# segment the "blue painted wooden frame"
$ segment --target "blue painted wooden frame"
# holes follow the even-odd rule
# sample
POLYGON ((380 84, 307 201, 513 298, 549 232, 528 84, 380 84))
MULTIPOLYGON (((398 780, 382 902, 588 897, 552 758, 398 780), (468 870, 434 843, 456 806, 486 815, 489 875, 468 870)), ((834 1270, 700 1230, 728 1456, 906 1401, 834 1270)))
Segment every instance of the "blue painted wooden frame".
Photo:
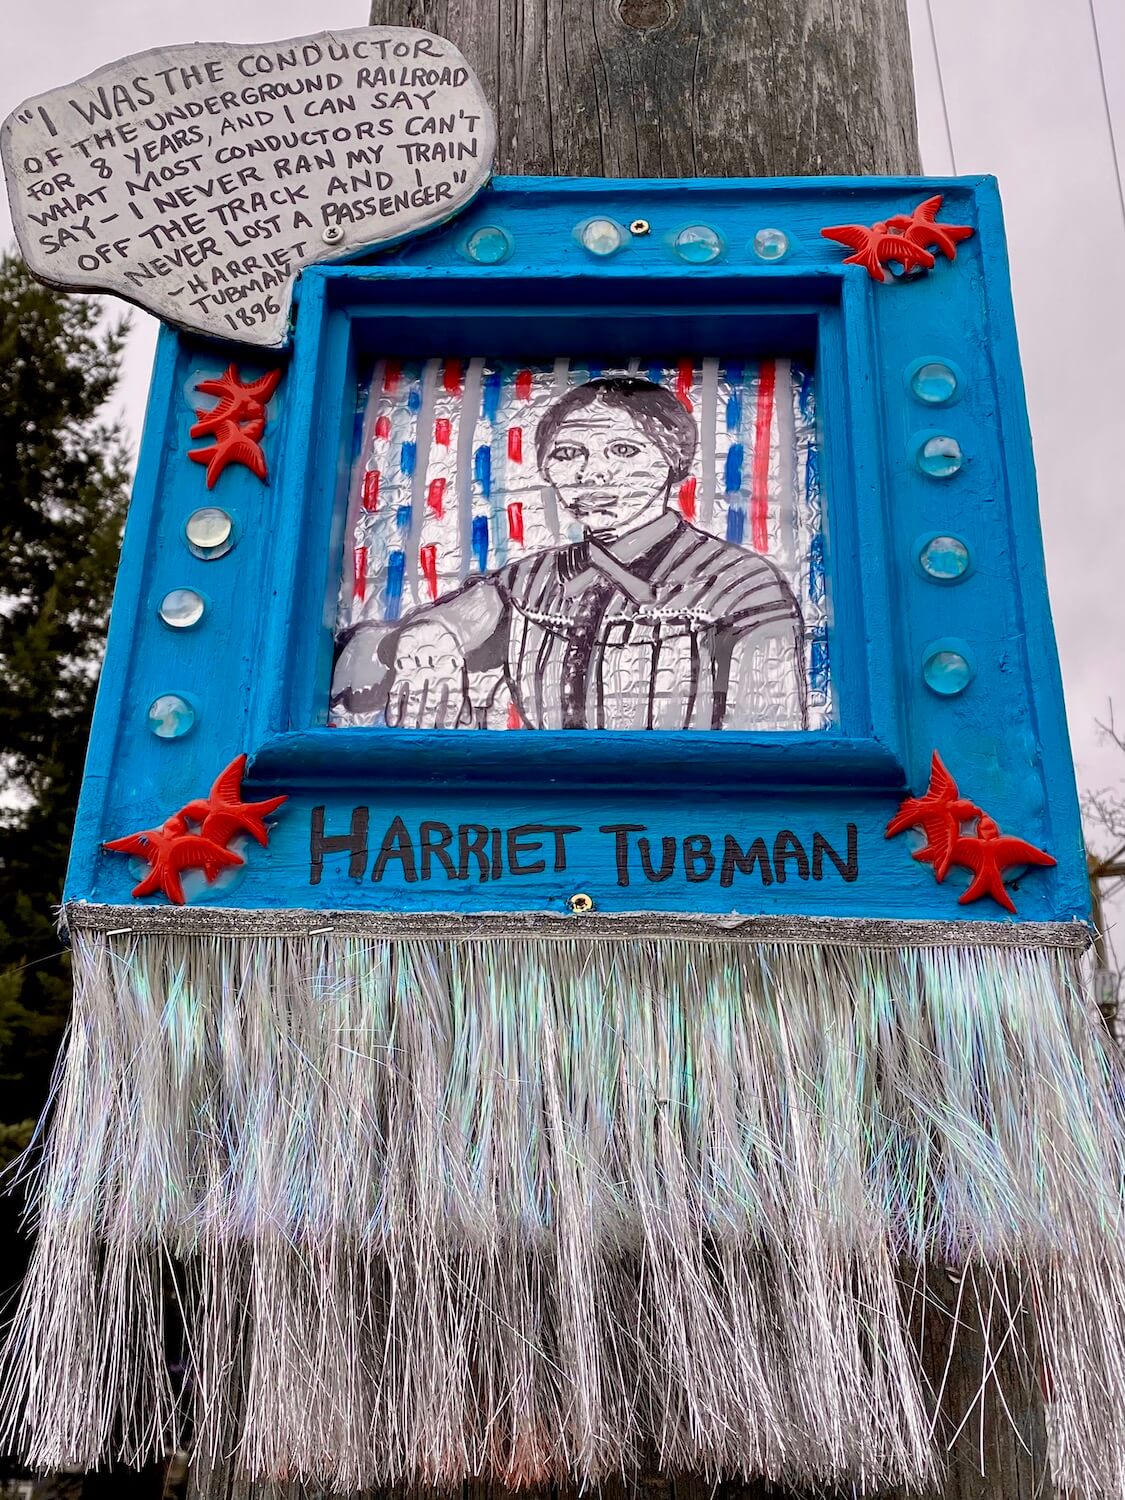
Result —
MULTIPOLYGON (((312 268, 300 282, 292 356, 266 431, 270 485, 230 469, 208 497, 201 467, 184 461, 193 380, 226 364, 230 350, 162 332, 68 880, 69 899, 126 900, 131 880, 123 860, 100 851, 102 839, 159 822, 245 748, 257 783, 294 794, 290 809, 239 885, 201 896, 245 905, 473 905, 558 905, 573 878, 467 890, 340 887, 339 873, 310 890, 302 842, 315 801, 336 821, 374 792, 406 810, 442 805, 453 820, 485 800, 497 825, 551 799, 588 795, 591 811, 651 801, 681 818, 685 806, 755 818, 768 806, 843 824, 858 818, 878 878, 846 885, 808 909, 854 914, 1001 916, 997 909, 961 908, 900 846, 874 842, 906 783, 924 785, 930 749, 939 748, 969 794, 1010 829, 1053 849, 1060 867, 1027 883, 1020 916, 1067 917, 1086 912, 1081 842, 1046 593, 998 196, 990 178, 643 182, 499 178, 458 221, 369 262, 312 268), (358 360, 375 350, 395 355, 689 353, 783 352, 813 346, 817 365, 832 605, 830 652, 838 725, 810 734, 545 733, 524 734, 328 729, 326 713, 358 360), (938 191, 947 195, 943 217, 976 226, 955 261, 920 279, 879 286, 818 234, 823 224, 883 219, 938 191), (968 642, 978 678, 960 699, 940 700, 920 680, 922 647, 952 634, 968 642), (970 534, 974 574, 955 588, 932 584, 914 566, 918 537, 946 529, 970 534), (241 540, 221 563, 191 559, 181 541, 186 514, 209 501, 232 510, 241 540), (926 355, 946 356, 965 372, 965 391, 954 408, 930 411, 913 400, 903 372, 926 355), (182 741, 158 742, 143 727, 147 700, 177 689, 199 704, 199 726, 182 741), (911 444, 925 429, 953 432, 967 455, 964 470, 946 482, 928 478, 912 463, 911 444), (593 214, 652 223, 612 258, 591 257, 574 229, 593 214), (186 583, 211 601, 203 628, 173 634, 155 616, 163 591, 186 583), (687 265, 674 254, 675 233, 691 222, 713 223, 723 237, 723 253, 710 265, 687 265), (501 265, 479 266, 465 252, 473 230, 491 223, 507 230, 514 253, 501 265), (788 257, 766 265, 749 248, 756 229, 777 226, 791 237, 788 257)), ((727 909, 732 891, 677 877, 644 890, 644 905, 727 909)), ((638 904, 635 891, 620 891, 604 837, 589 877, 604 905, 638 904)), ((776 910, 801 910, 801 891, 781 884, 754 897, 776 910)))
POLYGON ((298 501, 275 530, 268 572, 278 588, 307 607, 274 619, 264 641, 260 685, 251 708, 250 730, 260 769, 290 783, 358 772, 471 780, 499 774, 533 781, 578 759, 589 777, 603 783, 681 775, 685 737, 672 731, 623 738, 612 731, 586 731, 579 748, 565 731, 536 735, 533 754, 519 737, 490 735, 468 747, 461 732, 328 730, 325 726, 332 632, 312 602, 332 595, 340 568, 340 501, 352 427, 347 392, 355 385, 358 348, 375 345, 389 353, 420 349, 423 329, 441 326, 440 347, 451 357, 511 345, 510 324, 521 358, 550 358, 562 347, 606 348, 606 315, 628 321, 628 347, 683 352, 690 343, 735 357, 759 345, 775 350, 812 335, 823 395, 823 461, 830 516, 828 538, 861 559, 859 571, 842 573, 835 588, 832 648, 841 725, 820 735, 730 733, 711 743, 706 762, 716 783, 757 783, 784 756, 787 780, 900 786, 904 775, 891 698, 883 689, 893 678, 882 507, 849 504, 853 485, 879 487, 879 469, 868 456, 876 440, 867 411, 848 402, 848 337, 854 361, 870 339, 870 289, 860 281, 822 280, 819 303, 799 301, 804 278, 765 278, 751 267, 707 284, 707 314, 721 328, 700 340, 701 287, 678 277, 655 305, 650 277, 614 278, 609 301, 574 295, 561 311, 548 303, 555 279, 539 275, 512 279, 475 267, 458 278, 453 299, 444 273, 409 277, 407 301, 397 276, 346 268, 315 272, 305 280, 291 379, 297 400, 310 393, 310 420, 290 427, 290 446, 282 460, 301 477, 292 487, 298 501), (874 664, 854 647, 865 638, 878 642, 874 664), (322 461, 336 450, 336 464, 322 461))

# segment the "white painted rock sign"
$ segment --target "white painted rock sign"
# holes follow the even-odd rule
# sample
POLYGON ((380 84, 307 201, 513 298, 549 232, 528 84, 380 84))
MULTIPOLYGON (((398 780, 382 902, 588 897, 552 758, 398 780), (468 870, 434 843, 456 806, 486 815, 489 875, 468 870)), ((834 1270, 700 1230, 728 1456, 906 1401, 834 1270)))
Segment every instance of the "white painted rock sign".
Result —
POLYGON ((284 346, 294 279, 307 264, 354 255, 441 223, 470 202, 490 176, 495 140, 493 118, 479 82, 453 44, 425 31, 392 27, 366 27, 263 44, 199 43, 137 54, 20 105, 4 122, 0 142, 17 240, 32 273, 54 287, 118 293, 179 327, 255 346, 284 346))

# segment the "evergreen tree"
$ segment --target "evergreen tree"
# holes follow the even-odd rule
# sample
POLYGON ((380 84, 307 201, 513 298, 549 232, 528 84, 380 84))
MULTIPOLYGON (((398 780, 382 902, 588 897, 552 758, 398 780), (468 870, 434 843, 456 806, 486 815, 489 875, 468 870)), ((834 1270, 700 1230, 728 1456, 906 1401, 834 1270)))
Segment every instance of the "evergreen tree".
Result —
POLYGON ((69 967, 55 928, 61 894, 127 498, 127 454, 121 429, 99 415, 118 382, 126 325, 103 326, 101 306, 91 299, 55 294, 32 279, 18 256, 0 255, 0 782, 4 793, 0 807, 0 1155, 9 1157, 30 1132, 30 1121, 43 1107, 71 995, 69 967))

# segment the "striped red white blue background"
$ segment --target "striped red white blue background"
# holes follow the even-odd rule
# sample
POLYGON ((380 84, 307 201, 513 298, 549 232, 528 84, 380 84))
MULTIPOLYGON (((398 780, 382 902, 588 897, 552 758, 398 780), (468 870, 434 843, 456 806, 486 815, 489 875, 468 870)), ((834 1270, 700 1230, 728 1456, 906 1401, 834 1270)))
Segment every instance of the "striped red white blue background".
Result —
POLYGON ((813 373, 789 357, 747 362, 706 358, 607 366, 563 359, 531 366, 486 359, 375 362, 358 389, 345 557, 338 609, 338 631, 362 620, 392 621, 456 588, 472 573, 493 570, 522 555, 577 539, 537 471, 534 430, 549 405, 570 387, 601 375, 635 374, 666 385, 696 418, 701 438, 692 471, 673 497, 685 519, 702 529, 770 557, 794 588, 806 625, 810 728, 824 728, 831 720, 824 529, 813 373))

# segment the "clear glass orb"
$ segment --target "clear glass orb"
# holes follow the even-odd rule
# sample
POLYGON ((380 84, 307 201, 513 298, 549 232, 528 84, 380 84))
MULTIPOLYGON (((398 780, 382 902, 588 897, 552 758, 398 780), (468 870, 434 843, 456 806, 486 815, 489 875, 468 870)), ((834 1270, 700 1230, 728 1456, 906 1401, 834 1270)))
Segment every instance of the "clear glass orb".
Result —
POLYGON ((790 245, 789 239, 785 232, 776 228, 763 228, 755 233, 752 244, 754 254, 763 261, 772 262, 782 260, 789 251, 790 245))
POLYGON ((965 575, 970 565, 969 547, 959 538, 951 535, 938 535, 927 540, 920 549, 918 556, 920 567, 930 578, 940 582, 956 582, 965 575))
POLYGON ((719 234, 709 226, 700 224, 688 226, 679 231, 674 240, 674 250, 681 259, 694 264, 705 264, 716 259, 722 252, 723 244, 719 234))
POLYGON ((974 676, 973 668, 965 656, 950 646, 940 645, 925 654, 922 668, 924 681, 930 689, 941 696, 954 696, 964 691, 974 676))
POLYGON ((963 454, 959 443, 954 437, 947 435, 938 435, 927 438, 921 445, 916 456, 917 465, 922 472, 931 477, 940 478, 950 477, 958 472, 963 462, 963 454))
POLYGON ((188 629, 198 624, 204 614, 206 606, 203 596, 191 588, 176 588, 168 592, 161 601, 158 613, 162 622, 173 629, 188 629))
POLYGON ((165 693, 152 700, 147 712, 148 727, 155 736, 164 739, 173 739, 183 737, 193 728, 196 718, 195 709, 187 699, 176 693, 165 693))
POLYGON ((477 263, 491 265, 501 263, 509 257, 514 247, 512 238, 501 226, 486 225, 478 228, 469 237, 465 244, 465 253, 477 263))
POLYGON ((186 522, 185 535, 189 549, 195 556, 203 560, 214 560, 228 554, 235 542, 233 517, 226 511, 217 507, 203 507, 193 512, 186 522))
POLYGON ((613 220, 606 218, 593 218, 581 226, 578 232, 578 236, 584 248, 592 254, 601 257, 609 256, 619 250, 624 242, 624 234, 620 226, 613 220))
POLYGON ((913 395, 924 404, 936 406, 948 404, 957 395, 959 382, 956 371, 944 361, 933 360, 917 365, 910 377, 910 388, 913 395))

